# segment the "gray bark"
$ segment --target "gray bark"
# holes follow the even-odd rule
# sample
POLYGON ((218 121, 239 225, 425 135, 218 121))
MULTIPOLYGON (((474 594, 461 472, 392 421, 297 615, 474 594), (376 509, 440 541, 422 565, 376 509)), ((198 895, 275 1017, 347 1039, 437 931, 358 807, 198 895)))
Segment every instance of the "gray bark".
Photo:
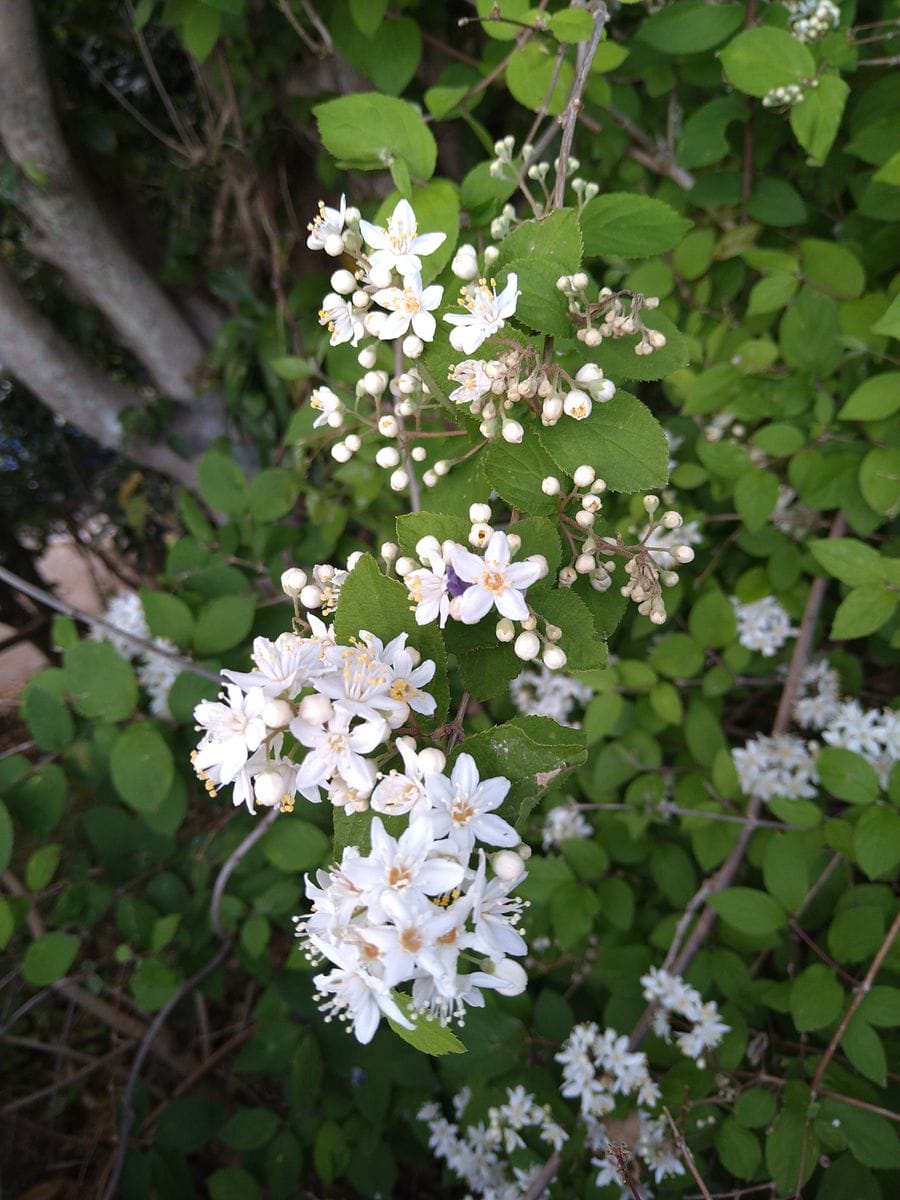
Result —
POLYGON ((35 253, 61 268, 78 288, 104 315, 120 340, 132 351, 164 394, 175 400, 198 402, 193 375, 206 349, 198 336, 168 297, 113 233, 77 172, 58 125, 40 51, 39 39, 30 0, 0 0, 0 141, 10 159, 22 171, 20 206, 38 234, 32 243, 35 253))
POLYGON ((126 438, 121 421, 123 409, 144 407, 141 398, 91 366, 23 297, 11 276, 0 263, 0 363, 63 418, 103 445, 125 454, 137 463, 165 474, 189 487, 196 487, 196 464, 181 457, 164 444, 153 444, 139 438, 126 438))

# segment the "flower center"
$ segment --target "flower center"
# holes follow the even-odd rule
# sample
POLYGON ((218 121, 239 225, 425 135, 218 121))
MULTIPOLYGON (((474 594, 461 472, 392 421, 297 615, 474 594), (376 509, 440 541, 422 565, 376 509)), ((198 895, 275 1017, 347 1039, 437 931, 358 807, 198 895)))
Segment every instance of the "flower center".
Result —
POLYGON ((499 571, 492 571, 488 570, 483 573, 482 578, 482 586, 489 592, 495 595, 499 595, 507 590, 507 586, 504 573, 499 571))
POLYGON ((463 825, 468 823, 475 814, 473 809, 467 799, 460 799, 455 802, 451 811, 451 819, 458 825, 463 825))
POLYGON ((412 316, 418 313, 422 307, 418 296, 412 291, 408 289, 404 289, 401 298, 401 306, 403 310, 407 315, 412 316))
POLYGON ((407 953, 415 953, 421 949, 424 944, 423 940, 418 930, 414 928, 408 928, 402 931, 399 941, 401 946, 407 953))
POLYGON ((392 699, 404 702, 416 694, 417 690, 407 679, 396 679, 389 690, 389 695, 392 699))
POLYGON ((407 867, 394 865, 387 871, 387 880, 388 886, 397 890, 403 890, 410 884, 410 874, 407 867))

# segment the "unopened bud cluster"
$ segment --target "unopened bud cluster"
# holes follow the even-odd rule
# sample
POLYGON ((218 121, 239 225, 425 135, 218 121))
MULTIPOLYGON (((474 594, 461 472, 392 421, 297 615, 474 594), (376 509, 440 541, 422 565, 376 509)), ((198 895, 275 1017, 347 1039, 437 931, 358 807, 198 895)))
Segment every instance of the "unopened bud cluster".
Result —
POLYGON ((807 44, 822 40, 827 34, 840 25, 841 16, 839 7, 831 0, 794 0, 788 3, 790 30, 796 39, 807 44))
POLYGON ((803 99, 807 88, 812 89, 818 86, 818 80, 806 80, 801 84, 791 84, 771 89, 766 93, 762 99, 763 106, 769 108, 788 108, 794 106, 803 99))
POLYGON ((600 288, 596 302, 588 299, 590 280, 586 273, 579 272, 572 275, 562 276, 557 280, 557 287, 569 301, 569 315, 577 327, 576 337, 589 347, 599 346, 604 339, 641 335, 634 349, 636 355, 645 356, 666 345, 666 337, 661 332, 646 325, 641 315, 643 309, 652 310, 658 307, 660 298, 627 291, 614 292, 608 288, 600 288))
MULTIPOLYGON (((540 216, 552 206, 552 197, 561 161, 557 158, 552 162, 535 160, 535 147, 526 141, 517 156, 515 152, 515 139, 511 134, 493 143, 494 159, 490 162, 489 171, 493 178, 510 182, 520 186, 531 204, 535 216, 540 216), (539 186, 541 196, 534 195, 524 182, 526 180, 539 186)), ((576 195, 579 209, 599 193, 599 186, 575 176, 580 167, 580 160, 570 156, 565 164, 566 178, 572 177, 571 186, 576 195)), ((517 219, 513 205, 507 204, 491 225, 491 236, 500 241, 509 234, 517 219)))

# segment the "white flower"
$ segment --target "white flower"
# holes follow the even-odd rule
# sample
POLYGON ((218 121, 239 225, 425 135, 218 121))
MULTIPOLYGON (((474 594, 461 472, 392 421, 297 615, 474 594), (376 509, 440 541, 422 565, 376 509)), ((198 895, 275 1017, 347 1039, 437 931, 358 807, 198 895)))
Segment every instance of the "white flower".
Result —
POLYGON ((546 816, 542 832, 542 845, 545 850, 568 840, 582 840, 593 836, 594 832, 592 827, 572 801, 554 807, 546 816))
POLYGON ((341 195, 338 210, 327 206, 320 200, 318 205, 319 213, 308 227, 309 233, 306 246, 312 250, 324 250, 333 257, 341 253, 343 248, 342 235, 345 223, 346 205, 345 196, 341 195))
POLYGON ((486 373, 484 361, 475 359, 467 359, 451 367, 449 378, 460 385, 449 393, 449 399, 455 403, 471 405, 491 390, 492 382, 486 373))
POLYGON ((424 787, 424 774, 420 767, 413 740, 406 737, 396 738, 395 746, 400 753, 404 766, 404 772, 391 771, 379 781, 372 794, 371 806, 374 811, 392 816, 404 815, 424 802, 427 807, 428 803, 424 787))
POLYGON ((420 255, 426 256, 431 254, 441 246, 446 239, 446 234, 439 232, 418 235, 415 213, 407 200, 401 198, 388 220, 386 230, 376 226, 365 220, 360 221, 360 230, 366 242, 375 252, 369 256, 372 266, 397 271, 403 276, 421 271, 422 265, 420 255))
POLYGON ((507 847, 517 845, 520 839, 513 827, 492 812, 502 804, 511 786, 510 781, 501 776, 481 781, 475 761, 470 754, 461 753, 457 759, 449 779, 443 774, 426 775, 426 791, 433 807, 430 822, 435 838, 451 833, 460 853, 467 858, 477 840, 490 845, 507 847))
POLYGON ((350 786, 368 793, 371 787, 372 777, 369 765, 363 756, 369 753, 388 736, 387 724, 382 718, 366 721, 351 730, 349 725, 354 716, 338 703, 327 726, 323 727, 310 724, 299 717, 291 723, 290 730, 300 743, 310 749, 299 768, 296 782, 297 790, 311 801, 318 802, 320 798, 319 788, 337 774, 350 786))
POLYGON ((525 589, 541 577, 540 565, 528 561, 511 565, 511 552, 508 537, 501 531, 493 532, 482 559, 459 545, 451 553, 451 565, 459 579, 472 585, 460 597, 460 619, 467 624, 477 623, 494 605, 502 616, 521 621, 528 617, 528 609, 523 596, 525 589))
MULTIPOLYGON (((137 669, 138 679, 148 694, 150 701, 150 711, 155 716, 167 718, 171 717, 168 700, 172 686, 183 668, 179 661, 164 654, 155 654, 147 651, 137 669)), ((178 649, 172 641, 163 637, 155 637, 152 644, 162 650, 177 653, 178 649)))
POLYGON ((362 315, 349 300, 334 293, 329 293, 323 300, 319 315, 319 323, 327 328, 331 334, 330 345, 335 346, 348 342, 355 348, 365 331, 362 315))
POLYGON ((839 705, 829 721, 829 727, 823 731, 822 739, 830 745, 843 748, 860 754, 867 758, 877 758, 882 751, 881 723, 882 715, 880 710, 864 710, 857 700, 848 700, 839 705))
POLYGON ((262 716, 265 699, 262 688, 251 688, 246 696, 238 686, 228 685, 224 694, 228 704, 203 701, 194 708, 194 718, 200 728, 206 729, 206 735, 198 746, 194 759, 195 769, 203 772, 217 771, 221 783, 231 783, 247 761, 249 754, 258 749, 267 734, 267 728, 262 716))
POLYGON ((265 637, 255 637, 251 656, 258 669, 248 672, 222 671, 224 677, 242 689, 259 688, 267 698, 283 696, 291 697, 316 673, 320 672, 318 647, 312 639, 304 639, 290 632, 281 634, 274 643, 265 637))
POLYGON ((795 636, 797 631, 792 627, 789 615, 774 596, 767 596, 757 601, 743 604, 735 597, 731 597, 734 608, 740 644, 767 657, 773 657, 789 637, 795 636))
POLYGON ((410 598, 415 606, 415 617, 417 625, 426 625, 439 618, 439 628, 444 628, 449 615, 451 598, 448 591, 449 580, 447 574, 447 566, 440 554, 432 552, 428 554, 427 561, 431 570, 423 568, 415 570, 404 576, 403 581, 408 590, 410 598))
POLYGON ((445 858, 430 858, 434 839, 430 823, 426 820, 412 822, 398 840, 387 834, 380 819, 376 816, 371 823, 371 851, 369 855, 352 860, 344 866, 344 872, 354 884, 366 893, 366 902, 371 910, 379 911, 385 892, 390 892, 406 906, 415 906, 415 896, 437 895, 457 887, 464 877, 464 866, 458 862, 445 858))
POLYGON ((415 335, 425 342, 430 342, 435 338, 436 322, 431 312, 441 304, 443 288, 434 284, 423 288, 421 274, 417 270, 403 277, 403 288, 393 287, 381 289, 375 293, 373 299, 391 313, 378 328, 378 337, 382 340, 392 340, 404 336, 411 327, 415 335))
POLYGON ((309 406, 320 413, 313 423, 313 428, 317 428, 327 425, 334 427, 338 427, 344 411, 343 401, 331 389, 323 385, 313 390, 309 399, 309 406))
POLYGON ((506 319, 515 313, 518 298, 521 293, 517 286, 518 281, 516 273, 510 273, 506 286, 498 296, 494 283, 490 285, 484 280, 466 287, 461 294, 461 302, 469 311, 463 314, 445 314, 443 319, 455 327, 450 334, 451 345, 457 350, 465 354, 472 354, 490 336, 503 328, 506 319))
POLYGON ((336 1014, 352 1022, 354 1034, 360 1043, 365 1044, 372 1040, 383 1013, 395 1023, 406 1029, 413 1029, 414 1025, 404 1015, 394 1000, 387 982, 372 975, 366 971, 357 948, 349 945, 337 946, 313 936, 311 940, 323 955, 335 963, 339 969, 314 977, 322 1012, 336 1014))
MULTIPOLYGON (((140 596, 133 592, 121 592, 110 601, 104 614, 105 620, 124 633, 149 641, 152 635, 144 611, 140 596)), ((118 636, 115 632, 98 627, 91 630, 90 637, 94 640, 107 640, 123 658, 130 660, 142 651, 127 637, 118 636)))

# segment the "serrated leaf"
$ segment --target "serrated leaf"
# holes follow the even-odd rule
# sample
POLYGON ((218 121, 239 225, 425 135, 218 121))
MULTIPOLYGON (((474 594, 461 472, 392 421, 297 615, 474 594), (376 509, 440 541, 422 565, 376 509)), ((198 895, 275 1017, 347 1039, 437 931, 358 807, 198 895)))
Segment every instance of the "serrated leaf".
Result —
POLYGON ((872 766, 860 755, 842 747, 832 746, 823 746, 817 755, 816 768, 822 786, 833 796, 851 803, 868 804, 877 798, 880 788, 878 778, 872 766))
POLYGON ((63 932, 53 931, 37 937, 28 947, 22 960, 21 971, 25 980, 35 986, 42 987, 55 983, 65 975, 74 961, 80 946, 80 939, 75 935, 63 932))
POLYGON ((817 86, 807 88, 802 98, 798 103, 791 106, 789 119, 791 127, 799 143, 808 153, 815 164, 821 164, 827 158, 838 132, 849 93, 849 86, 838 74, 827 73, 818 77, 817 86))
POLYGON ((645 20, 637 35, 639 41, 646 43, 661 53, 671 55, 696 54, 713 49, 738 29, 744 20, 744 9, 741 4, 729 3, 711 6, 704 0, 681 0, 681 2, 668 5, 654 12, 645 20))
POLYGON ((541 489, 542 479, 557 474, 557 465, 545 450, 537 437, 527 435, 521 444, 513 446, 499 440, 490 445, 483 456, 484 471, 491 488, 512 507, 530 515, 552 515, 558 510, 555 498, 544 494, 541 489))
POLYGON ((567 300, 556 287, 556 282, 562 272, 561 265, 554 260, 533 257, 509 260, 497 273, 497 289, 504 287, 512 274, 516 275, 519 294, 514 318, 515 322, 533 331, 563 338, 571 336, 573 328, 567 309, 567 300))
POLYGON ((900 814, 894 809, 873 805, 863 813, 856 825, 853 840, 854 852, 861 868, 870 879, 876 879, 893 870, 900 861, 900 814))
POLYGON ((858 1071, 879 1086, 885 1086, 887 1074, 887 1061, 884 1047, 880 1038, 873 1028, 857 1013, 851 1020, 845 1031, 840 1044, 840 1049, 858 1071))
POLYGON ((876 421, 892 416, 900 409, 900 371, 890 371, 877 374, 866 380, 854 390, 838 412, 839 420, 876 421))
POLYGON ((240 466, 228 455, 211 450, 203 456, 199 464, 198 479, 201 495, 210 508, 231 515, 235 515, 243 511, 246 506, 246 479, 240 466))
POLYGON ((550 623, 562 629, 562 637, 557 644, 567 655, 566 671, 581 672, 605 667, 607 662, 606 644, 596 636, 590 612, 582 600, 569 589, 554 589, 534 599, 533 605, 550 623))
POLYGON ((877 513, 890 517, 895 516, 900 509, 900 449, 887 446, 878 446, 868 452, 860 465, 859 478, 859 486, 864 500, 877 513))
POLYGON ((594 465, 611 490, 624 493, 650 490, 664 486, 668 477, 669 450, 662 428, 647 408, 629 393, 619 390, 607 404, 595 405, 588 419, 577 421, 564 416, 555 427, 540 430, 540 439, 549 455, 566 474, 571 475, 580 464, 594 465))
POLYGON ((395 157, 403 157, 412 174, 422 180, 429 180, 435 168, 437 149, 434 137, 416 109, 405 100, 370 92, 339 97, 316 106, 313 111, 324 146, 336 159, 349 161, 362 170, 381 170, 395 157))
POLYGON ((581 226, 584 242, 585 257, 623 258, 628 259, 652 257, 674 248, 691 227, 692 222, 681 216, 665 202, 645 196, 626 193, 607 193, 590 201, 581 214, 581 226))
POLYGON ((137 682, 131 666, 123 660, 108 643, 79 642, 65 650, 64 657, 66 690, 70 694, 75 710, 85 717, 111 721, 123 720, 131 715, 137 701, 137 682))
POLYGON ((809 540, 806 544, 817 561, 830 576, 850 585, 861 585, 877 583, 885 577, 881 558, 877 550, 867 544, 851 538, 809 540))
POLYGON ((197 654, 202 657, 219 654, 235 646, 247 637, 252 626, 255 613, 255 600, 253 596, 224 595, 210 601, 198 612, 194 633, 194 647, 197 654))
POLYGON ((533 111, 544 110, 552 116, 558 116, 563 110, 572 85, 574 74, 572 66, 565 58, 558 64, 556 57, 542 42, 533 39, 513 52, 506 67, 506 83, 512 96, 525 107, 533 111))
POLYGON ((764 892, 746 887, 727 888, 711 897, 709 903, 722 919, 739 931, 753 937, 767 936, 786 924, 786 914, 782 906, 764 892))
POLYGON ((218 39, 221 27, 221 13, 214 8, 201 3, 194 3, 188 7, 181 28, 181 35, 184 46, 199 63, 203 63, 210 54, 218 39))
POLYGON ((435 1056, 466 1053, 466 1046, 447 1026, 441 1025, 439 1021, 429 1019, 420 1014, 413 1015, 411 998, 394 991, 392 997, 408 1019, 414 1022, 414 1029, 409 1030, 389 1019, 388 1022, 392 1030, 404 1041, 423 1053, 435 1056))
POLYGON ((155 726, 148 722, 140 722, 129 727, 117 737, 111 749, 109 762, 112 781, 118 795, 132 808, 139 812, 156 810, 162 803, 174 782, 175 770, 172 752, 155 726))
POLYGON ((739 33, 722 51, 719 56, 729 81, 742 92, 761 98, 774 88, 798 83, 815 75, 815 62, 808 48, 786 31, 769 26, 758 26, 739 33))
POLYGON ((807 1032, 830 1025, 838 1019, 844 1002, 844 992, 832 970, 824 964, 815 962, 793 980, 790 989, 790 1011, 797 1031, 807 1032))
POLYGON ((582 235, 577 216, 572 209, 558 209, 546 217, 527 220, 511 232, 500 244, 496 267, 497 271, 514 259, 526 259, 534 256, 559 262, 558 274, 573 273, 579 269, 583 252, 582 235))

